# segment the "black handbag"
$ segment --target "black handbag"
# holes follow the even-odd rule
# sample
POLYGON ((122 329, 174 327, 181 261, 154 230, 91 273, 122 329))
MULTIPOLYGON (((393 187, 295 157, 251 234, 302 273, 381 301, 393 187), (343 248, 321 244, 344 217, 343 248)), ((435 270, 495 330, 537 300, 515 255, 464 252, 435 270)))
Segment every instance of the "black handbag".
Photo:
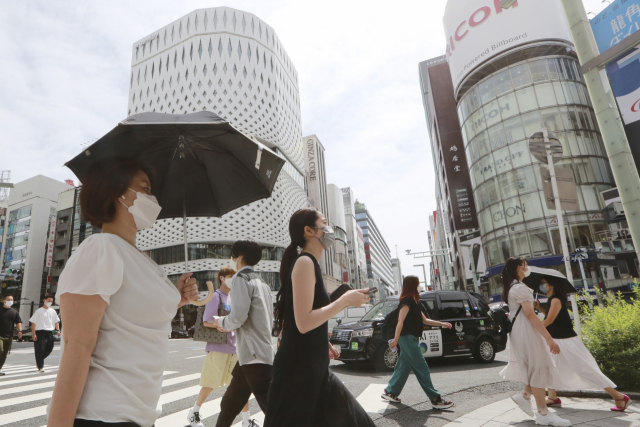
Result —
MULTIPOLYGON (((215 328, 205 327, 203 324, 203 317, 206 306, 200 306, 197 310, 197 316, 194 330, 193 341, 209 342, 219 344, 227 344, 228 333, 220 331, 215 328)), ((229 311, 224 309, 222 299, 220 299, 218 310, 218 316, 225 316, 231 313, 229 311)))

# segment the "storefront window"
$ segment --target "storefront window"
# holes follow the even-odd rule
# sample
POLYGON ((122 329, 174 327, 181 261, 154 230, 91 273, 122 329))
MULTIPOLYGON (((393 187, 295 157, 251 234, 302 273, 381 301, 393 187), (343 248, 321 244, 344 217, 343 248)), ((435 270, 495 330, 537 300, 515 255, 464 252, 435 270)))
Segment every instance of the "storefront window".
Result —
POLYGON ((523 208, 519 197, 515 197, 503 201, 504 211, 504 215, 508 225, 516 224, 524 221, 523 208))
POLYGON ((529 232, 529 234, 533 256, 536 257, 545 256, 551 254, 551 249, 549 243, 549 236, 546 228, 542 229, 529 232))
POLYGON ((538 105, 533 87, 526 87, 515 92, 519 107, 520 111, 524 112, 537 109, 538 105))
POLYGON ((512 256, 517 256, 521 257, 530 258, 531 256, 531 252, 530 250, 526 232, 510 235, 510 245, 512 256))
MULTIPOLYGON (((463 118, 464 135, 467 145, 465 152, 471 166, 472 184, 481 232, 487 238, 485 245, 489 266, 500 265, 508 256, 517 255, 539 257, 562 252, 557 228, 542 228, 546 222, 552 224, 557 214, 543 194, 539 161, 530 155, 528 138, 545 127, 559 139, 563 148, 563 157, 556 166, 571 168, 578 184, 578 197, 580 212, 601 210, 599 192, 608 188, 612 180, 611 171, 597 126, 589 98, 575 59, 555 57, 529 60, 489 76, 464 95, 459 104, 459 116, 463 118), (525 232, 528 226, 534 229, 525 232)), ((569 224, 572 234, 567 236, 570 247, 580 245, 592 245, 595 238, 589 224, 569 224)), ((601 223, 597 229, 605 231, 605 226, 601 223)))
POLYGON ((534 86, 536 95, 540 108, 557 105, 557 102, 552 84, 550 83, 545 83, 534 86))
POLYGON ((510 69, 512 78, 513 86, 515 88, 517 88, 531 84, 531 77, 527 63, 524 63, 519 65, 515 66, 510 69))
POLYGON ((520 196, 523 208, 523 216, 526 221, 537 219, 544 217, 544 213, 542 207, 542 202, 540 198, 541 192, 534 192, 520 196))
POLYGON ((537 82, 545 81, 549 80, 549 74, 547 69, 546 60, 541 58, 540 60, 531 61, 529 64, 532 80, 534 83, 537 82))
POLYGON ((510 74, 509 70, 505 70, 495 75, 492 79, 494 81, 496 93, 499 96, 507 92, 511 92, 513 88, 510 74))
POLYGON ((588 224, 582 225, 572 225, 571 228, 574 245, 575 248, 586 247, 593 247, 593 241, 588 224))
POLYGON ((523 128, 521 119, 519 116, 507 120, 503 123, 506 135, 510 143, 520 140, 525 138, 524 128, 523 128))

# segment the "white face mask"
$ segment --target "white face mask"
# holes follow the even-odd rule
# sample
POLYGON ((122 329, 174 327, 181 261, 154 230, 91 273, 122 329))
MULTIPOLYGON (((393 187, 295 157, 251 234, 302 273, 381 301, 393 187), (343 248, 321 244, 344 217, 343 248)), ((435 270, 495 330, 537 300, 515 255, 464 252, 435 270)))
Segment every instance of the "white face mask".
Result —
POLYGON ((232 265, 230 266, 234 267, 235 271, 238 272, 240 271, 239 260, 238 258, 234 260, 234 258, 231 258, 232 265))
POLYGON ((45 302, 44 305, 48 308, 50 308, 52 304, 52 302, 45 302))
MULTIPOLYGON (((327 251, 333 247, 335 242, 335 236, 333 228, 328 226, 323 226, 318 228, 321 229, 324 233, 323 237, 317 237, 320 242, 326 251, 327 251)), ((317 229, 318 227, 312 227, 317 229)))
POLYGON ((528 277, 531 273, 531 270, 529 266, 528 266, 524 268, 524 277, 528 277))
POLYGON ((230 278, 221 278, 223 279, 222 282, 223 283, 225 284, 227 288, 231 289, 232 285, 232 279, 230 278))
POLYGON ((133 205, 128 207, 120 200, 123 205, 128 208, 128 212, 132 214, 137 230, 140 230, 152 228, 162 208, 159 204, 156 197, 135 191, 129 188, 133 192, 137 193, 137 198, 134 200, 133 205))
POLYGON ((7 307, 11 307, 13 305, 13 301, 5 301, 4 303, 7 307))
POLYGON ((542 293, 547 294, 549 290, 549 288, 548 284, 544 283, 539 286, 539 289, 542 293))

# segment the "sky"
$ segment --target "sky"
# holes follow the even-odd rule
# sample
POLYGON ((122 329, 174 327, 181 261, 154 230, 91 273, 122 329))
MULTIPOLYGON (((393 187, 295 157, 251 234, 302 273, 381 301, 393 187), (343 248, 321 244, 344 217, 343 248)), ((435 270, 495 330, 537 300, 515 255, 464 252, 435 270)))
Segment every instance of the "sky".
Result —
MULTIPOLYGON (((226 6, 254 13, 274 28, 299 74, 303 135, 316 134, 325 146, 328 182, 352 188, 358 200, 365 203, 395 257, 397 247, 404 275, 414 274, 423 279, 422 264, 428 265, 429 259, 413 259, 405 255, 407 249, 416 252, 428 250, 428 214, 436 209, 433 165, 418 78, 418 62, 444 54, 445 44, 442 25, 445 0, 373 1, 229 0, 223 3, 194 0, 171 1, 155 0, 92 2, 56 2, 33 0, 28 2, 17 2, 0 14, 0 57, 2 61, 0 84, 0 170, 10 170, 13 183, 41 174, 58 180, 77 179, 63 164, 77 154, 83 144, 104 135, 126 116, 131 49, 134 42, 195 9, 226 6)), ((606 0, 584 0, 586 11, 598 13, 607 5, 606 0)))

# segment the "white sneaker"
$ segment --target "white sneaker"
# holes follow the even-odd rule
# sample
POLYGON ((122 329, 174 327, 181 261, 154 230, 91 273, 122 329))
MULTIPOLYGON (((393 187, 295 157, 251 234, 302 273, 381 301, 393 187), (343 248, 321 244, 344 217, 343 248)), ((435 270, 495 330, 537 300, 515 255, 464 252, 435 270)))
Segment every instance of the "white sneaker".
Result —
POLYGON ((547 416, 536 413, 536 425, 553 426, 571 426, 572 424, 570 420, 560 418, 556 414, 552 412, 548 412, 547 416))
POLYGON ((510 398, 520 407, 521 411, 522 410, 528 415, 532 417, 534 417, 534 412, 532 408, 531 401, 525 398, 521 391, 516 394, 510 398))
POLYGON ((37 371, 40 373, 45 373, 45 370, 43 369, 41 369, 37 371))
POLYGON ((188 420, 190 423, 190 427, 204 427, 204 426, 201 422, 199 414, 199 412, 194 411, 194 408, 191 408, 188 415, 188 420))

